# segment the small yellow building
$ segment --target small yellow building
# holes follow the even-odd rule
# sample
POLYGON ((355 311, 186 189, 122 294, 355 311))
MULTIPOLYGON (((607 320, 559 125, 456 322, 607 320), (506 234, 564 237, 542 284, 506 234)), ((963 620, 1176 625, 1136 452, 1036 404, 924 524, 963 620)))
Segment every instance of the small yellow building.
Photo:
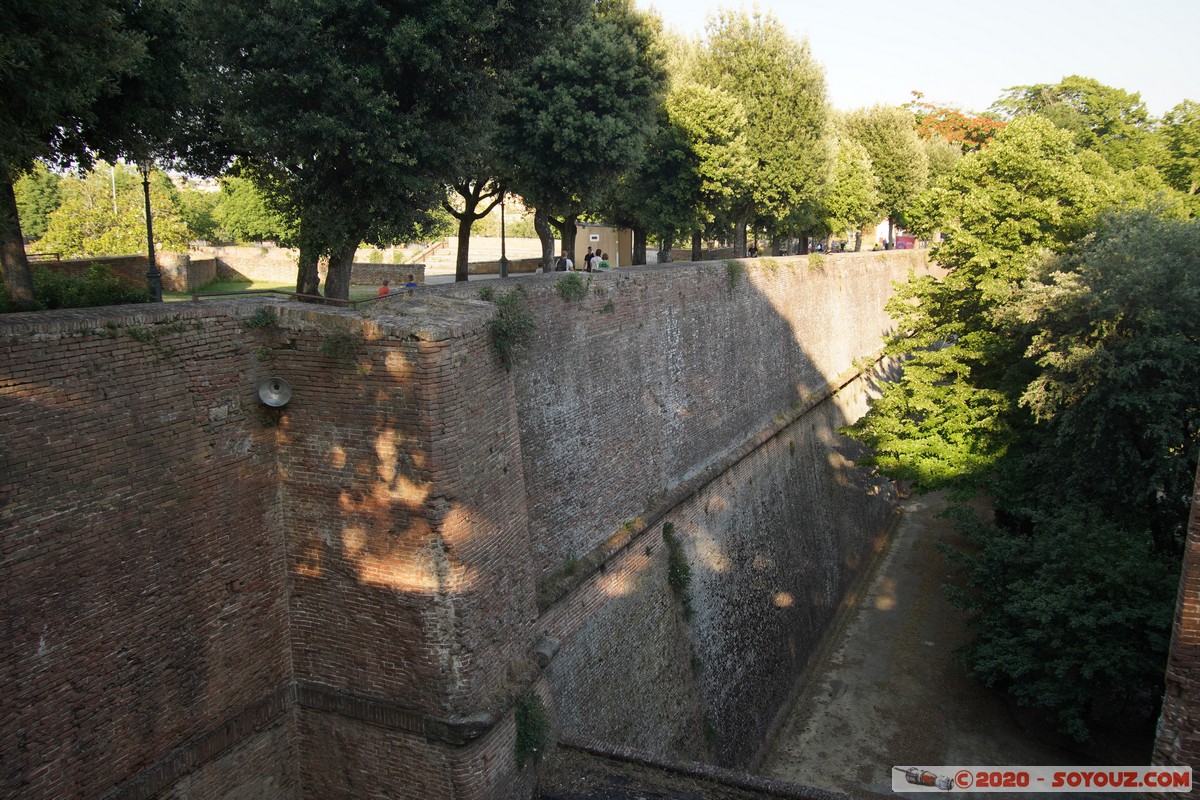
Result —
POLYGON ((581 222, 576 224, 575 250, 571 257, 580 270, 585 266, 582 261, 590 246, 593 250, 598 248, 609 255, 609 263, 614 268, 632 266, 633 230, 594 223, 581 222))

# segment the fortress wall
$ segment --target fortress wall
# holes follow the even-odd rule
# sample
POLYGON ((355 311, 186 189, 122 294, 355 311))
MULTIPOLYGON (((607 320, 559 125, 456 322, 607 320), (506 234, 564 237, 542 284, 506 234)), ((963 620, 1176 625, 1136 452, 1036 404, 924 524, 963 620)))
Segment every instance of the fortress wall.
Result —
POLYGON ((520 413, 533 546, 543 581, 539 629, 563 644, 547 672, 562 727, 567 733, 633 746, 654 754, 743 765, 753 760, 844 596, 892 519, 895 497, 887 483, 854 469, 855 446, 835 431, 865 413, 869 381, 857 381, 823 402, 857 358, 877 351, 891 324, 883 309, 893 285, 913 267, 926 272, 922 253, 827 256, 822 268, 810 269, 803 258, 660 267, 578 277, 590 286, 583 300, 565 301, 554 287, 562 273, 524 283, 538 326, 536 341, 513 373, 520 413), (687 621, 666 583, 667 563, 661 522, 672 521, 693 572, 695 616, 687 621))
POLYGON ((625 745, 661 758, 706 761, 743 767, 753 762, 781 712, 785 712, 797 683, 850 587, 868 563, 892 523, 896 500, 891 484, 853 466, 859 447, 836 433, 838 427, 864 412, 869 384, 860 379, 778 431, 727 471, 668 511, 614 559, 541 618, 539 625, 563 644, 547 672, 562 727, 568 734, 625 745), (681 600, 668 586, 668 550, 663 541, 664 522, 672 525, 691 570, 690 619, 681 600))
MULTIPOLYGON (((816 269, 803 257, 643 267, 606 273, 575 273, 590 287, 582 301, 566 301, 554 287, 564 272, 521 279, 538 326, 533 344, 512 373, 517 402, 533 545, 539 575, 550 578, 601 545, 627 521, 640 517, 654 501, 769 424, 776 415, 825 391, 828 383, 851 368, 854 359, 877 352, 892 324, 883 308, 894 280, 904 280, 910 267, 926 273, 925 251, 831 254, 816 269)), ((431 288, 440 294, 479 297, 477 284, 431 288)), ((491 288, 504 293, 504 283, 491 288)))
POLYGON ((288 521, 292 646, 300 712, 302 782, 307 797, 403 796, 430 798, 505 796, 513 780, 511 705, 535 677, 528 660, 536 608, 513 391, 498 366, 485 323, 494 313, 490 304, 402 296, 359 313, 290 305, 282 308, 271 356, 275 371, 291 382, 295 395, 279 419, 283 517, 288 521))
POLYGON ((0 614, 5 626, 0 684, 4 708, 0 739, 0 795, 29 798, 128 796, 169 784, 201 763, 207 766, 193 780, 233 789, 254 785, 256 797, 291 797, 295 780, 284 759, 294 737, 283 697, 290 676, 284 542, 277 510, 272 435, 259 426, 253 388, 257 367, 237 315, 215 307, 132 307, 10 315, 0 318, 0 415, 5 436, 0 441, 0 614))

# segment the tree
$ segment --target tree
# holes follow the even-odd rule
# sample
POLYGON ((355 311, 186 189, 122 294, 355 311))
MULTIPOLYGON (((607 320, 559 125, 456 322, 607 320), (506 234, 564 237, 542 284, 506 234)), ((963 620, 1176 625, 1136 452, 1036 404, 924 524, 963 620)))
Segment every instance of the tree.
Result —
POLYGON ((993 109, 1011 118, 1031 114, 1041 114, 1059 127, 1072 133, 1077 147, 1098 151, 1115 169, 1128 169, 1152 163, 1154 159, 1149 115, 1140 95, 1104 85, 1093 79, 1079 76, 1068 76, 1057 84, 1042 84, 1012 87, 993 105, 993 109))
POLYGON ((898 108, 877 106, 871 109, 854 112, 846 117, 846 127, 850 135, 867 150, 879 181, 881 204, 889 223, 888 240, 894 243, 894 226, 904 224, 913 202, 928 183, 928 156, 916 132, 914 116, 909 112, 898 108))
POLYGON ((226 236, 237 242, 259 242, 268 240, 285 245, 294 234, 294 224, 269 208, 264 197, 249 179, 230 174, 221 179, 221 187, 213 213, 214 219, 226 236))
MULTIPOLYGON (((140 174, 124 165, 110 166, 102 163, 83 177, 66 177, 61 184, 62 203, 49 218, 46 234, 41 241, 42 248, 70 257, 140 253, 146 249, 143 187, 140 174)), ((155 219, 154 230, 157 245, 169 250, 185 253, 191 236, 173 198, 174 188, 167 176, 159 171, 151 174, 151 208, 155 219)))
POLYGON ((963 153, 984 148, 1006 123, 990 116, 968 114, 957 108, 939 106, 923 100, 923 93, 913 91, 913 100, 906 106, 915 116, 917 133, 924 140, 942 139, 959 147, 963 153))
POLYGON ((1086 170, 1068 134, 1040 117, 1022 117, 998 134, 988 149, 964 155, 947 181, 924 196, 917 231, 943 230, 947 239, 933 250, 933 257, 950 271, 941 282, 926 277, 906 283, 888 304, 900 332, 886 347, 894 355, 912 354, 901 381, 887 386, 868 414, 848 430, 873 446, 875 461, 896 477, 913 481, 919 488, 932 488, 959 480, 971 483, 990 471, 1010 445, 1023 412, 1016 402, 1029 376, 1020 372, 1020 356, 1026 345, 1014 331, 998 331, 995 316, 1045 252, 1060 252, 1083 235, 1102 205, 1101 189, 1086 170))
POLYGON ((1186 99, 1170 111, 1163 119, 1160 132, 1163 139, 1166 158, 1162 171, 1169 184, 1175 189, 1193 197, 1200 191, 1200 104, 1186 99))
POLYGON ((618 186, 616 209, 607 211, 617 223, 646 228, 658 236, 661 244, 660 262, 664 260, 673 244, 685 232, 697 233, 740 193, 746 191, 747 177, 752 171, 745 140, 746 119, 740 103, 721 90, 682 80, 664 98, 656 134, 652 140, 643 166, 630 172, 618 186))
POLYGON ((737 249, 744 255, 746 225, 758 218, 771 228, 780 228, 797 207, 817 203, 831 174, 834 156, 828 131, 829 119, 823 70, 812 57, 807 41, 795 41, 780 22, 770 15, 722 10, 708 20, 706 44, 696 56, 696 79, 741 101, 746 118, 746 147, 754 168, 746 177, 748 191, 730 212, 737 225, 737 249))
POLYGON ((552 223, 558 226, 565 250, 573 249, 576 218, 586 209, 599 207, 608 190, 628 172, 642 163, 649 138, 653 135, 657 109, 666 79, 657 18, 638 12, 629 0, 600 0, 589 16, 579 16, 532 59, 512 105, 501 118, 500 147, 506 171, 511 177, 513 188, 535 211, 534 225, 542 241, 544 267, 549 270, 553 256, 552 223))
POLYGON ((212 241, 220 237, 219 225, 216 220, 215 213, 220 193, 197 188, 189 181, 179 192, 177 198, 177 206, 192 239, 212 241))
POLYGON ((969 560, 971 593, 961 598, 979 635, 967 652, 973 672, 989 684, 1004 687, 1022 703, 1047 710, 1067 732, 1084 741, 1094 718, 1126 721, 1134 711, 1149 716, 1161 692, 1162 668, 1169 644, 1178 573, 1200 442, 1200 225, 1167 220, 1149 212, 1106 215, 1089 238, 1060 257, 1047 260, 1001 315, 1001 324, 1028 328, 1033 334, 1025 356, 1037 366, 1020 399, 1035 419, 1028 434, 1002 464, 993 487, 1000 525, 970 528, 977 553, 969 560))
POLYGON ((223 0, 203 5, 192 21, 207 60, 196 76, 207 106, 218 110, 218 148, 240 157, 244 176, 253 180, 274 211, 296 222, 295 241, 300 250, 298 292, 317 293, 319 258, 329 258, 325 294, 335 298, 347 298, 353 254, 361 242, 382 245, 412 237, 439 205, 476 107, 484 105, 492 85, 485 76, 521 58, 522 45, 542 29, 536 22, 545 12, 546 3, 495 4, 481 0, 443 0, 405 5, 366 0, 312 0, 283 4, 254 4, 223 0))
POLYGON ((25 239, 29 241, 36 241, 44 236, 50 215, 61 203, 60 176, 48 169, 44 162, 38 161, 30 171, 20 177, 13 186, 19 217, 21 230, 25 239))
POLYGON ((85 162, 89 158, 88 145, 82 134, 95 119, 97 102, 113 92, 119 79, 140 69, 146 58, 146 35, 128 26, 124 5, 116 0, 11 0, 0 6, 0 29, 5 31, 0 69, 0 129, 0 261, 9 298, 15 305, 34 303, 33 284, 25 254, 12 182, 39 158, 62 162, 74 160, 85 162))
POLYGON ((881 202, 877 187, 878 180, 874 173, 870 157, 865 147, 848 138, 839 142, 839 149, 834 172, 834 178, 824 202, 831 229, 836 233, 852 230, 856 233, 855 250, 860 250, 861 238, 856 234, 866 225, 877 221, 881 202))
POLYGON ((473 179, 464 177, 452 184, 451 188, 461 201, 461 209, 451 204, 448 198, 443 201, 443 209, 458 221, 458 246, 456 262, 456 282, 468 280, 469 244, 472 227, 476 221, 486 218, 504 197, 504 188, 492 179, 473 179))

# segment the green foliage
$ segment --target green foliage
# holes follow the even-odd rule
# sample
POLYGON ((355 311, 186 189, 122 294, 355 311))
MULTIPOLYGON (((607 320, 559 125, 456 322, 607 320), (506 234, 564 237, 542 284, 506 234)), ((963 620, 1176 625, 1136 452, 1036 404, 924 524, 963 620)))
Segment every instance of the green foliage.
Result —
MULTIPOLYGON (((494 349, 501 363, 508 372, 517 361, 521 353, 531 342, 536 326, 533 316, 529 309, 523 288, 519 287, 509 293, 495 297, 494 301, 497 306, 497 315, 489 323, 494 349)), ((484 298, 481 290, 481 299, 493 299, 491 296, 484 298)))
POLYGON ((348 331, 336 331, 328 334, 323 338, 319 351, 321 355, 345 365, 353 364, 362 348, 363 340, 361 336, 348 331))
POLYGON ((269 307, 264 306, 257 309, 243 324, 244 327, 252 329, 272 329, 278 327, 278 317, 274 309, 269 307))
MULTIPOLYGON (((64 257, 78 257, 145 253, 147 248, 144 192, 141 175, 126 165, 109 166, 103 163, 81 178, 73 176, 63 178, 60 184, 61 203, 49 218, 46 234, 39 243, 41 249, 62 253, 64 257)), ((167 175, 156 171, 151 174, 150 198, 156 249, 187 253, 190 234, 175 202, 175 190, 167 175)))
POLYGON ((1186 99, 1169 112, 1161 123, 1161 135, 1164 141, 1165 159, 1163 173, 1170 185, 1184 193, 1195 197, 1200 189, 1200 104, 1186 99))
POLYGON ((577 272, 569 272, 555 281, 555 288, 561 297, 568 302, 580 301, 586 297, 588 292, 588 286, 577 272))
POLYGON ((685 619, 690 619, 693 613, 692 600, 690 591, 692 576, 691 569, 684 552, 682 541, 674 531, 674 523, 666 522, 663 526, 662 533, 663 541, 667 548, 668 564, 667 578, 669 586, 681 603, 685 619))
POLYGON ((731 291, 735 289, 738 283, 745 274, 745 266, 741 261, 734 259, 727 259, 724 263, 729 287, 731 291))
MULTIPOLYGON (((608 192, 643 163, 649 139, 654 132, 655 110, 666 81, 657 19, 638 11, 630 0, 605 0, 594 4, 564 4, 564 24, 535 49, 510 106, 499 117, 498 142, 501 158, 510 165, 513 188, 542 214, 577 215, 582 209, 600 206, 608 192)), ((542 234, 544 246, 549 246, 550 231, 547 227, 542 234)))
POLYGON ((516 734, 515 755, 518 768, 523 769, 531 760, 534 764, 541 760, 549 743, 550 727, 550 719, 541 697, 535 692, 530 692, 519 701, 516 711, 516 734))
POLYGON ((219 194, 215 192, 199 190, 189 185, 178 192, 177 201, 178 210, 189 232, 189 238, 195 240, 214 241, 221 238, 220 227, 216 219, 215 213, 219 199, 219 194))
POLYGON ((309 294, 317 290, 317 260, 330 256, 326 295, 346 298, 353 250, 361 243, 380 245, 415 238, 443 197, 444 178, 454 173, 472 130, 466 123, 496 95, 496 77, 507 73, 525 54, 522 45, 545 31, 546 3, 495 4, 474 0, 437 0, 416 4, 303 0, 283 5, 214 0, 188 20, 197 38, 195 46, 206 60, 195 81, 208 106, 216 111, 214 138, 227 152, 242 153, 241 172, 265 195, 269 209, 296 223, 295 242, 300 250, 299 290, 309 294))
POLYGON ((989 149, 964 156, 946 183, 932 193, 937 217, 950 237, 934 254, 950 271, 944 280, 911 280, 889 307, 905 334, 888 344, 891 355, 913 352, 903 374, 849 431, 875 447, 875 459, 892 477, 912 480, 918 487, 983 486, 995 500, 996 526, 966 525, 975 549, 967 557, 969 590, 958 596, 979 635, 966 654, 975 675, 1052 716, 1064 731, 1083 741, 1104 707, 1126 714, 1151 712, 1167 648, 1178 566, 1200 445, 1200 225, 1141 210, 1097 215, 1110 205, 1144 206, 1147 194, 1093 153, 1077 151, 1068 134, 1038 116, 1023 116, 997 135, 989 149))
POLYGON ((825 257, 819 253, 812 253, 807 258, 807 262, 810 269, 815 270, 820 270, 824 268, 825 264, 825 257))
POLYGON ((878 220, 881 213, 881 199, 878 189, 879 181, 874 171, 870 155, 863 145, 847 137, 840 141, 832 181, 823 202, 828 215, 830 230, 839 235, 849 231, 857 232, 865 226, 878 220))
POLYGON ((755 166, 744 175, 738 197, 729 205, 731 217, 743 220, 755 217, 781 222, 799 207, 816 203, 828 179, 834 153, 827 133, 828 113, 823 70, 813 57, 807 41, 794 39, 784 26, 770 14, 722 9, 710 18, 705 42, 695 57, 694 80, 739 100, 746 120, 745 137, 746 155, 755 166))
POLYGON ((243 243, 264 241, 287 242, 294 234, 294 225, 288 222, 284 216, 270 209, 262 193, 258 191, 251 180, 235 176, 225 176, 221 181, 221 189, 212 214, 224 235, 234 241, 243 243))
POLYGON ((1035 533, 971 523, 964 527, 978 554, 969 561, 968 580, 971 590, 954 598, 970 615, 976 638, 963 654, 973 673, 990 686, 1005 689, 1022 705, 1043 710, 1068 734, 1082 742, 1088 740, 1090 723, 1102 719, 1112 722, 1147 717, 1160 695, 1178 579, 1179 561, 1157 550, 1146 531, 1121 529, 1094 507, 1069 500, 1029 521, 1035 533))
MULTIPOLYGON (((33 272, 36 303, 34 309, 46 309, 77 308, 149 302, 149 292, 144 288, 132 288, 112 273, 106 265, 93 264, 83 277, 76 277, 42 268, 35 268, 33 272)), ((16 310, 34 310, 29 308, 13 309, 0 295, 0 313, 16 310)))
POLYGON ((911 112, 898 108, 878 106, 871 109, 856 112, 846 117, 846 127, 851 137, 865 148, 870 158, 874 173, 877 177, 881 208, 890 220, 903 224, 917 196, 927 186, 929 165, 926 149, 917 134, 915 117, 911 112))
POLYGON ((50 215, 61 203, 60 176, 50 171, 42 161, 35 164, 33 169, 20 177, 13 186, 19 215, 21 230, 26 241, 36 241, 45 235, 50 215))
POLYGON ((992 107, 1011 118, 1032 114, 1042 115, 1060 128, 1069 132, 1079 148, 1097 151, 1116 169, 1130 169, 1154 162, 1149 114, 1139 94, 1103 85, 1094 79, 1070 75, 1057 84, 1044 84, 1013 87, 992 107))

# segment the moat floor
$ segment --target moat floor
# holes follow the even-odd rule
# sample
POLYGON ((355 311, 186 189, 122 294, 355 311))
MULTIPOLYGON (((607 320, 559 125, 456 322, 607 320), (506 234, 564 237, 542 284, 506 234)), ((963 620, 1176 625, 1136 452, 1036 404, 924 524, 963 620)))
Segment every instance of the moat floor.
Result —
MULTIPOLYGON (((1133 764, 1148 764, 1150 740, 1109 744, 1102 753, 1085 756, 1038 737, 1035 722, 1018 717, 1002 697, 970 678, 954 653, 969 637, 961 613, 948 603, 943 586, 949 576, 946 561, 936 545, 958 541, 951 522, 938 516, 948 503, 943 492, 910 498, 899 528, 859 605, 845 614, 825 656, 793 710, 760 772, 763 776, 847 793, 854 797, 897 797, 890 787, 893 766, 1133 764)), ((982 800, 986 793, 971 794, 982 800)))

